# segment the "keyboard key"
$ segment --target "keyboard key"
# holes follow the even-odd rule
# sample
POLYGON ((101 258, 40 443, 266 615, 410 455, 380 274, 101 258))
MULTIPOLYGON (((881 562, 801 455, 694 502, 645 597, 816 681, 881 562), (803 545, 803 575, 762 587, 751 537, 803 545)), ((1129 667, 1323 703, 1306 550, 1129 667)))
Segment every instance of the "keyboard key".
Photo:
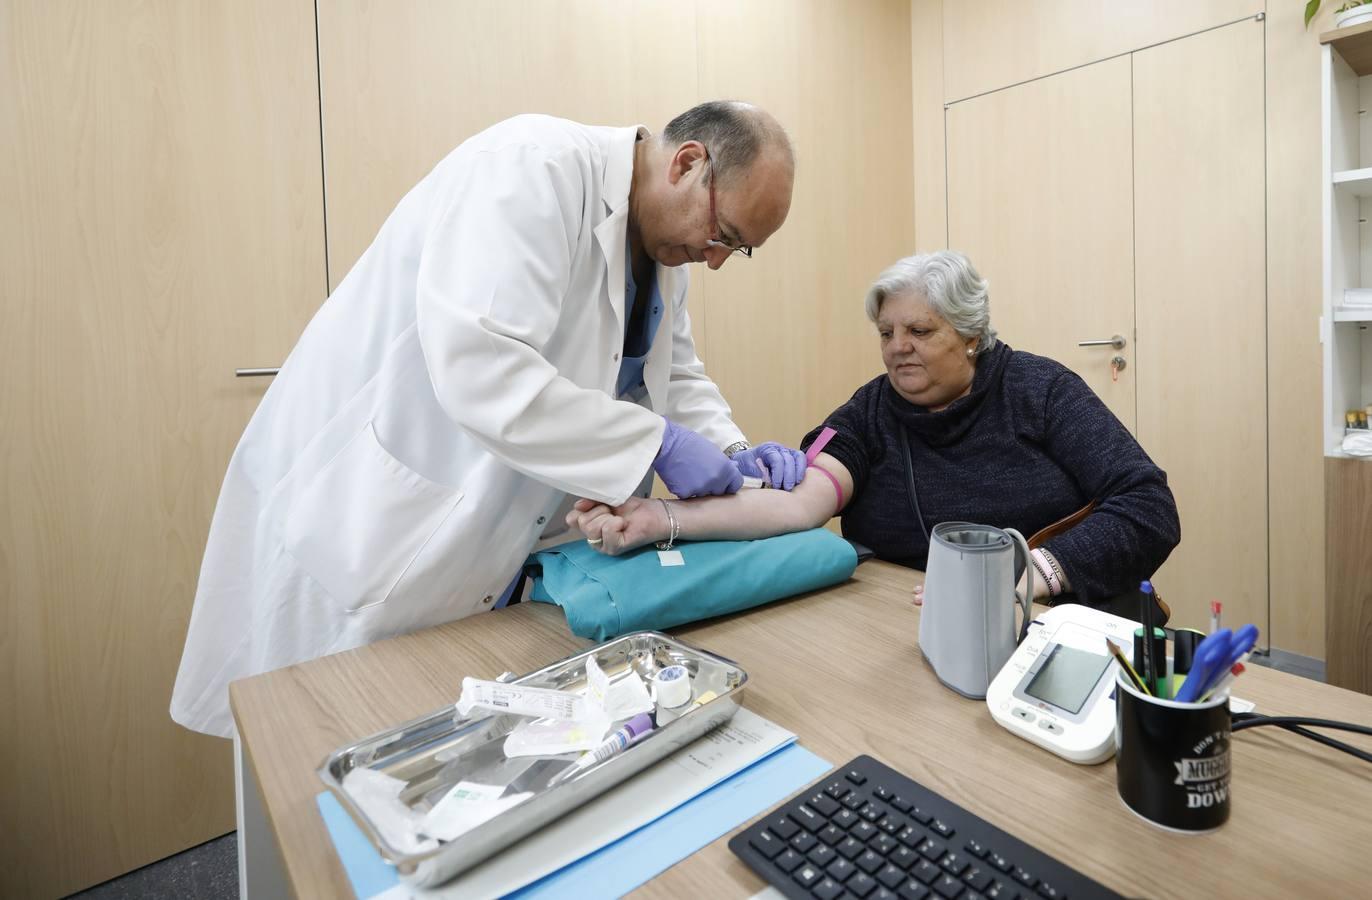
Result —
POLYGON ((830 824, 820 831, 817 835, 822 842, 830 846, 835 845, 843 840, 845 836, 845 832, 834 824, 830 824))
POLYGON ((888 862, 875 876, 877 881, 882 885, 890 889, 895 889, 906 880, 906 874, 900 869, 888 862))
POLYGON ((1038 894, 1048 900, 1058 900, 1063 896, 1056 889, 1046 882, 1040 882, 1037 887, 1038 894))
POLYGON ((952 827, 939 820, 935 819, 929 827, 941 836, 945 838, 951 837, 956 832, 952 827))
POLYGON ((840 857, 829 864, 826 868, 827 875, 840 884, 841 884, 857 872, 857 868, 848 860, 840 857))
POLYGON ((865 784, 867 780, 866 776, 856 769, 849 769, 845 774, 846 779, 853 784, 859 786, 865 784))
POLYGON ((817 830, 824 826, 826 817, 802 803, 797 809, 791 812, 790 816, 802 829, 817 830))
POLYGON ((858 812, 861 817, 870 822, 875 822, 883 817, 883 812, 880 807, 868 801, 858 812))
POLYGON ((881 830, 890 835, 898 834, 905 826, 905 822, 901 818, 888 815, 878 821, 877 825, 881 830))
POLYGON ((921 855, 930 860, 936 861, 942 858, 947 851, 947 845, 937 839, 932 837, 928 837, 916 848, 921 855))
POLYGON ((1020 867, 1016 866, 1011 875, 1021 884, 1032 889, 1038 882, 1037 877, 1020 867))
POLYGON ((787 849, 773 860, 773 863, 784 872, 789 874, 806 861, 802 855, 791 849, 787 849))
POLYGON ((944 874, 937 866, 927 860, 922 860, 910 870, 909 874, 922 883, 926 885, 932 884, 935 880, 944 874))
POLYGON ((793 880, 808 889, 814 886, 822 877, 822 871, 817 867, 810 864, 804 864, 792 874, 793 880))
POLYGON ((879 834, 877 837, 869 841, 868 846, 884 857, 889 856, 896 848, 900 847, 899 843, 893 838, 886 834, 879 834))
POLYGON ((979 867, 973 867, 962 874, 963 879, 974 891, 984 892, 993 882, 992 876, 987 869, 979 867))
POLYGON ((877 883, 870 875, 860 872, 845 884, 845 890, 861 900, 869 895, 878 887, 877 883))
POLYGON ((965 850, 973 856, 979 859, 985 859, 989 852, 989 850, 976 840, 968 840, 965 846, 965 850))
POLYGON ((945 874, 933 883, 932 888, 935 893, 947 900, 954 900, 964 892, 965 888, 961 881, 950 875, 945 874))
POLYGON ((1009 873, 1012 868, 1012 864, 1003 856, 992 851, 987 858, 992 865, 1003 872, 1009 873))
POLYGON ((835 825, 842 829, 848 829, 862 820, 852 811, 844 809, 832 817, 831 822, 835 825))
POLYGON ((791 838, 789 842, 790 846, 798 852, 802 854, 806 853, 818 843, 817 839, 810 833, 806 831, 801 831, 791 838))
POLYGON ((827 817, 831 816, 841 808, 839 803, 830 797, 822 793, 817 793, 806 801, 807 805, 811 807, 821 815, 827 817))
POLYGON ((856 791, 844 797, 840 804, 850 810, 856 810, 862 807, 868 802, 864 796, 856 791))
POLYGON ((932 814, 915 805, 907 814, 922 825, 928 825, 934 818, 932 814))
POLYGON ((903 900, 925 900, 930 896, 930 892, 928 888, 916 881, 910 880, 904 883, 897 891, 899 897, 903 900))
POLYGON ((908 826, 896 835, 897 840, 908 847, 915 848, 924 840, 926 836, 923 830, 910 826, 908 826))
POLYGON ((907 870, 921 859, 916 852, 905 846, 901 846, 894 853, 887 855, 890 861, 901 868, 907 870))
POLYGON ((990 900, 1020 900, 1020 894, 1013 882, 1009 883, 1005 883, 998 881, 993 881, 991 885, 986 888, 984 895, 990 900))
POLYGON ((785 849, 784 842, 776 835, 768 831, 763 831, 752 836, 749 840, 749 844, 765 858, 771 861, 785 849))
POLYGON ((785 842, 801 829, 790 817, 783 815, 771 817, 767 822, 766 827, 785 842))
POLYGON ((843 893, 842 885, 830 878, 826 878, 822 880, 811 889, 811 893, 820 900, 833 900, 838 897, 843 893))
POLYGON ((865 847, 863 843, 850 836, 834 848, 844 858, 850 860, 865 852, 865 847))
POLYGON ((869 840, 879 833, 878 829, 868 821, 859 821, 850 831, 851 835, 864 842, 869 840))
POLYGON ((910 801, 899 795, 896 795, 888 802, 897 810, 901 812, 909 812, 913 805, 910 801))
POLYGON ((837 858, 837 853, 831 847, 822 843, 817 845, 806 854, 806 858, 811 862, 819 866, 824 867, 837 858))
POLYGON ((868 900, 898 900, 897 895, 891 890, 885 887, 879 885, 877 889, 869 896, 868 900))
POLYGON ((889 789, 884 786, 877 786, 873 791, 874 796, 884 801, 890 801, 894 795, 889 789))
POLYGON ((855 865, 867 874, 872 874, 885 865, 885 861, 883 857, 869 848, 854 860, 855 865))
POLYGON ((953 851, 948 851, 940 860, 939 865, 947 872, 955 876, 961 876, 964 871, 969 867, 970 863, 968 859, 963 855, 953 851))
POLYGON ((835 781, 828 785, 824 790, 826 794, 835 800, 840 800, 851 792, 848 786, 841 782, 835 781))

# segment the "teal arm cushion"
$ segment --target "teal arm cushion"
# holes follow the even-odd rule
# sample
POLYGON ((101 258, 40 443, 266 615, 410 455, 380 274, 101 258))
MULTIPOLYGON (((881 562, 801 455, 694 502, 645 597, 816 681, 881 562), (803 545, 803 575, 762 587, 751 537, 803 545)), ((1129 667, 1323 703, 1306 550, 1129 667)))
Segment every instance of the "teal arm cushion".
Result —
POLYGON ((685 565, 662 566, 656 549, 650 545, 615 558, 597 552, 583 540, 566 543, 533 554, 528 562, 535 574, 530 599, 562 606, 571 631, 580 637, 601 641, 639 630, 662 630, 705 618, 735 612, 847 580, 856 568, 859 557, 851 544, 824 528, 752 541, 689 542, 678 545, 685 565))

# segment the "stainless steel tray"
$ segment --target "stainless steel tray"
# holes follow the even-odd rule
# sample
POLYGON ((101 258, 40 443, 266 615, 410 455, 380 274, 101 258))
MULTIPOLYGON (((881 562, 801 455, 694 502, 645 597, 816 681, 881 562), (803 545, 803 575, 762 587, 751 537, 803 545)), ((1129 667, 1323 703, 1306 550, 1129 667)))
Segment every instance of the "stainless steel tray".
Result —
POLYGON ((554 784, 549 784, 575 760, 576 754, 506 760, 503 740, 525 717, 474 710, 470 716, 459 716, 452 705, 336 750, 322 764, 317 773, 387 861, 395 865, 402 879, 419 887, 440 884, 501 850, 729 720, 740 706, 747 675, 735 662, 690 646, 660 632, 637 632, 602 644, 531 673, 503 681, 579 693, 586 687, 586 661, 592 655, 613 681, 635 670, 647 682, 660 667, 683 664, 692 676, 692 700, 712 690, 717 696, 640 738, 622 752, 554 784), (528 791, 534 795, 453 840, 423 853, 406 853, 387 843, 380 829, 342 786, 348 772, 366 767, 405 782, 399 800, 416 813, 426 812, 460 781, 511 785, 506 791, 528 791))

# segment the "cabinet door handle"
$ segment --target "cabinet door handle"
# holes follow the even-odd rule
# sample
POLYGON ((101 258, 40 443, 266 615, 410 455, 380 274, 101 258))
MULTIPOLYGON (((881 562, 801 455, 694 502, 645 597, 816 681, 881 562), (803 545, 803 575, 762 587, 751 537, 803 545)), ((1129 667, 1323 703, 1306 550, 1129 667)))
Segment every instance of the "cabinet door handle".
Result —
POLYGON ((276 376, 279 372, 279 368, 239 368, 235 370, 235 377, 276 376))
POLYGON ((1126 345, 1126 339, 1122 335, 1116 334, 1111 339, 1105 340, 1093 340, 1078 342, 1078 347, 1101 346, 1110 346, 1117 350, 1122 350, 1126 345))

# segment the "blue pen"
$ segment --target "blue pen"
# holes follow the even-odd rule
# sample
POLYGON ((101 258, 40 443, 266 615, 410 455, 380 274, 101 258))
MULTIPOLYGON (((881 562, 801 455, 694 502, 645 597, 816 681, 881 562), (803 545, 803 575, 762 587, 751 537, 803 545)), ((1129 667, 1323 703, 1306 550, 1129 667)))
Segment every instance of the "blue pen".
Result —
POLYGON ((1175 702, 1195 702, 1203 692, 1202 688, 1208 685, 1217 672, 1228 671, 1221 667, 1228 657, 1232 640, 1232 631, 1226 628, 1207 636, 1197 647, 1191 669, 1186 680, 1174 698, 1175 702))
POLYGON ((1198 700, 1213 691, 1215 687, 1237 663, 1246 660, 1255 647, 1260 633, 1256 625, 1248 624, 1233 633, 1228 652, 1223 662, 1212 671, 1203 689, 1199 690, 1196 696, 1198 700))

